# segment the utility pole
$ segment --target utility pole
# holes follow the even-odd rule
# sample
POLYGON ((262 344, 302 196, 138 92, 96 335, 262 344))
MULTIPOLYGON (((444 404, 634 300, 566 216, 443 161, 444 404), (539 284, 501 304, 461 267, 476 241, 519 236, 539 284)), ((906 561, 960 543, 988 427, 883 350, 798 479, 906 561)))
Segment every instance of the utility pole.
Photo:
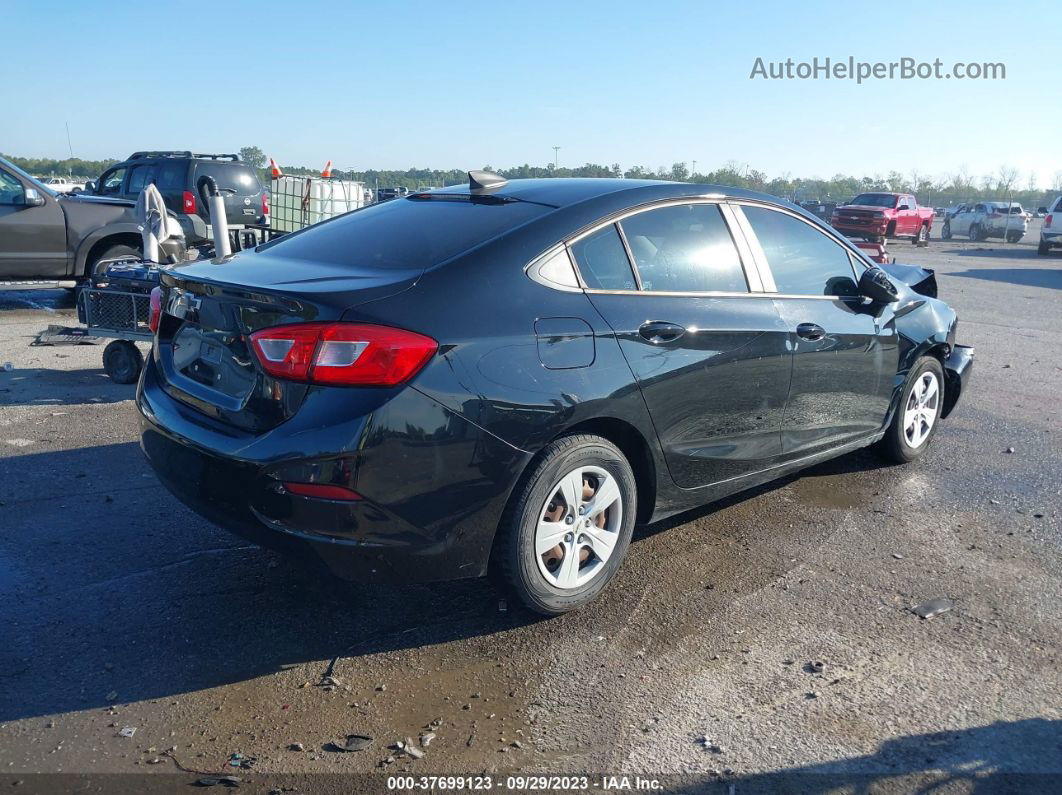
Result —
MULTIPOLYGON (((69 121, 65 122, 66 132, 68 143, 68 148, 69 154, 71 161, 73 158, 73 154, 71 141, 69 127, 69 121)), ((68 176, 72 176, 72 163, 68 170, 68 176)))
POLYGON ((692 162, 691 177, 697 173, 696 171, 696 167, 697 161, 694 159, 692 162))
POLYGON ((554 170, 556 171, 558 167, 558 154, 561 147, 559 146, 552 146, 555 154, 554 161, 554 170))

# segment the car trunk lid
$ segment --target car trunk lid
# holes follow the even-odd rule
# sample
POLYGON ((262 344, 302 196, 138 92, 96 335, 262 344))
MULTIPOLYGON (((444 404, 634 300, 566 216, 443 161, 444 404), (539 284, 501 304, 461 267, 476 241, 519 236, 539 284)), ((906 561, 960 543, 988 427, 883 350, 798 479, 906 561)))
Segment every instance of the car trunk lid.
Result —
MULTIPOLYGON (((263 187, 252 169, 244 163, 220 161, 218 162, 200 162, 196 164, 193 184, 198 188, 200 177, 209 176, 215 180, 224 202, 228 225, 241 225, 257 223, 262 222, 263 210, 263 187)), ((207 197, 203 190, 199 191, 204 213, 208 206, 207 197)))
POLYGON ((374 270, 246 252, 229 258, 201 263, 163 273, 162 282, 166 292, 154 352, 163 388, 174 398, 225 425, 253 432, 268 430, 294 415, 312 386, 271 377, 260 366, 248 336, 255 331, 287 323, 338 320, 349 307, 397 293, 414 284, 421 270, 374 270))

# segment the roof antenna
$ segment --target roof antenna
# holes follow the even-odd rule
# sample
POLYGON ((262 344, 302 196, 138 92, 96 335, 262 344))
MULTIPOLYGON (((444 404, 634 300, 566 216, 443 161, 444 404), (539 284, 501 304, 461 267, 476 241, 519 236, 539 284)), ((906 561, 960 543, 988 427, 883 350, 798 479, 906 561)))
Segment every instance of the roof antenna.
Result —
POLYGON ((497 174, 483 170, 473 170, 468 172, 470 193, 477 194, 486 193, 507 184, 507 180, 503 177, 497 174))

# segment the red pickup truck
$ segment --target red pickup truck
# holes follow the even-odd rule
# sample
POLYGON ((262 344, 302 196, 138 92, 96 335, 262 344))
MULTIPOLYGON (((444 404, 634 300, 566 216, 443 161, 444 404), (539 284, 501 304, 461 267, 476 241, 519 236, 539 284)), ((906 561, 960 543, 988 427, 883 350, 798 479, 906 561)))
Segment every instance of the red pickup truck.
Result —
POLYGON ((861 237, 871 241, 879 242, 889 238, 907 237, 917 244, 924 244, 928 241, 934 216, 933 208, 919 206, 914 196, 910 194, 900 193, 872 192, 858 195, 850 202, 835 209, 831 218, 831 225, 844 235, 851 237, 861 237))

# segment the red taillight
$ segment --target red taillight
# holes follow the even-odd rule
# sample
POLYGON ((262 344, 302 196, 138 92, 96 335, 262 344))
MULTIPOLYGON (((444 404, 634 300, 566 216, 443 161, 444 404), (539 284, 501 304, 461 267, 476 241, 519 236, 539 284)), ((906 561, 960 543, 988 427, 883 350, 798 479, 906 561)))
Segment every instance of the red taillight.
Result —
POLYGON ((370 386, 395 386, 412 378, 436 352, 438 345, 435 340, 413 332, 378 325, 338 323, 295 323, 254 332, 250 338, 263 369, 274 377, 320 384, 370 386))
POLYGON ((265 216, 269 215, 269 193, 263 190, 262 197, 262 215, 265 216))
POLYGON ((152 334, 158 331, 161 315, 161 287, 156 286, 151 290, 149 300, 150 304, 148 324, 152 334))
POLYGON ((1045 219, 1043 226, 1046 227, 1051 227, 1053 219, 1053 214, 1048 214, 1045 219))
POLYGON ((192 214, 196 213, 197 207, 197 201, 194 193, 190 191, 184 191, 182 198, 182 212, 186 214, 192 214))
POLYGON ((350 489, 337 485, 309 483, 283 482, 284 489, 290 493, 300 496, 322 499, 348 501, 357 501, 362 499, 361 495, 350 489))

